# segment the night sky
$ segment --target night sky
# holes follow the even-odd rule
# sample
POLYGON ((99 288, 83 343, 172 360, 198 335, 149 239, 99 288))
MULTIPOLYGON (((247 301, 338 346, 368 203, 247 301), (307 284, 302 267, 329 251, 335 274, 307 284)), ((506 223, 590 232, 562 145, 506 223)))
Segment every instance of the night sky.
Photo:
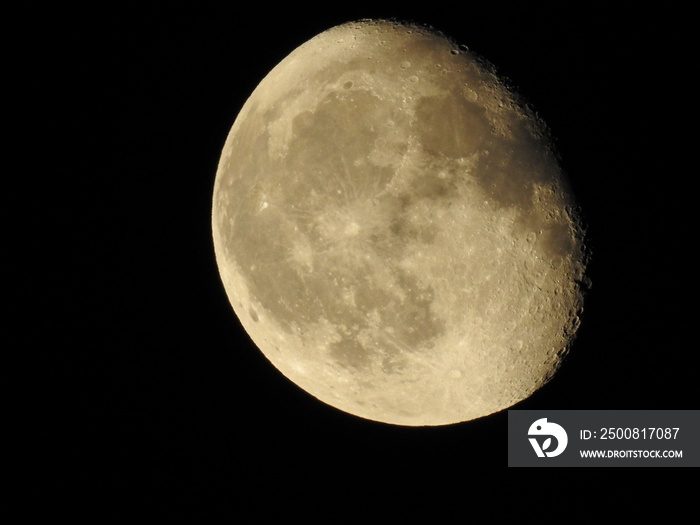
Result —
POLYGON ((62 164, 45 187, 62 202, 49 230, 64 238, 52 254, 64 261, 55 287, 43 289, 52 297, 51 336, 68 348, 49 373, 70 400, 54 403, 54 394, 46 394, 47 427, 64 438, 46 452, 50 464, 46 485, 61 486, 66 472, 100 496, 120 494, 127 503, 150 493, 182 490, 196 499, 214 496, 223 511, 257 495, 309 487, 336 487, 339 493, 373 492, 388 486, 408 493, 457 475, 451 485, 468 490, 469 482, 458 473, 497 469, 507 477, 507 411, 451 427, 403 428, 359 419, 318 402, 279 374, 248 339, 231 308, 218 275, 211 236, 211 198, 219 154, 236 115, 259 81, 294 48, 329 27, 360 18, 385 17, 430 24, 489 60, 529 102, 548 125, 588 225, 591 283, 579 334, 563 367, 550 383, 514 409, 697 409, 697 396, 687 397, 684 332, 688 329, 677 300, 690 291, 690 283, 681 286, 685 253, 676 243, 674 206, 667 174, 653 165, 655 126, 649 120, 661 110, 646 94, 654 90, 653 58, 623 14, 592 7, 533 8, 526 2, 488 2, 482 7, 364 8, 357 4, 316 12, 296 7, 126 9, 113 7, 64 26, 42 58, 53 81, 67 96, 54 99, 63 117, 47 121, 46 136, 71 136, 62 164))

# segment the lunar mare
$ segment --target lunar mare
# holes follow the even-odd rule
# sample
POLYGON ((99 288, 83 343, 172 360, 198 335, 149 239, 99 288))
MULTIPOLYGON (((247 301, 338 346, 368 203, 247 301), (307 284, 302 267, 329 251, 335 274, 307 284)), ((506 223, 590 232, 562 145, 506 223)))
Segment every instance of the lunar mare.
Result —
POLYGON ((530 396, 555 373, 577 330, 583 298, 579 284, 585 273, 583 233, 575 204, 543 126, 485 62, 441 34, 422 27, 383 21, 363 21, 335 27, 304 43, 280 62, 261 82, 243 106, 224 145, 215 181, 212 224, 215 252, 223 284, 243 327, 271 363, 293 382, 323 402, 360 417, 397 425, 443 425, 471 420, 500 411, 530 396))

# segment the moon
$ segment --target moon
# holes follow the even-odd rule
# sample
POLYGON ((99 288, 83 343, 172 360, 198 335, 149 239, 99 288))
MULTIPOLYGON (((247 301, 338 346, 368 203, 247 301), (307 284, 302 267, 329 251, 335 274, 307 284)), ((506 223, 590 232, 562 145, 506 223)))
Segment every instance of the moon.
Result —
POLYGON ((464 422, 499 412, 527 398, 554 375, 571 345, 580 322, 587 260, 581 215, 544 124, 502 79, 488 62, 431 27, 381 20, 364 20, 333 27, 301 45, 270 71, 243 105, 224 144, 214 184, 212 219, 214 249, 221 279, 238 319, 262 353, 285 377, 322 402, 358 417, 394 425, 431 426, 464 422))

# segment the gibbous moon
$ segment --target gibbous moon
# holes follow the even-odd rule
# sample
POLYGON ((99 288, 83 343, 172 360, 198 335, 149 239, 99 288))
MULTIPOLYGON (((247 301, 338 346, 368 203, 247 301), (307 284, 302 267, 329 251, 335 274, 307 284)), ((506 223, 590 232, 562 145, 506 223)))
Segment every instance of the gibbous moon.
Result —
POLYGON ((501 411, 530 396, 556 373, 578 327, 584 297, 579 283, 585 276, 584 234, 574 201, 543 124, 483 60, 437 31, 416 25, 366 20, 331 28, 298 47, 262 80, 240 111, 224 145, 216 177, 213 199, 213 240, 221 278, 239 320, 257 346, 283 375, 324 403, 366 419, 407 426, 444 425, 467 421, 501 411))

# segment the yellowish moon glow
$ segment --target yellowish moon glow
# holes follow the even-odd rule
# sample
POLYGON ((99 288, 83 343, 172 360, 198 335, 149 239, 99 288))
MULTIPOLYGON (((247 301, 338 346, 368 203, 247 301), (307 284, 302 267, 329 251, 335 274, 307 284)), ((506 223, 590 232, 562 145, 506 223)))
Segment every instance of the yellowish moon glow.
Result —
POLYGON ((321 401, 359 417, 393 424, 414 426, 454 424, 492 414, 525 399, 552 377, 576 332, 583 299, 579 283, 585 273, 583 232, 575 205, 542 123, 497 76, 487 63, 438 32, 420 26, 384 21, 362 21, 331 28, 295 49, 263 79, 242 108, 225 143, 215 181, 212 224, 215 251, 222 281, 240 322, 266 358, 290 380, 321 401))

